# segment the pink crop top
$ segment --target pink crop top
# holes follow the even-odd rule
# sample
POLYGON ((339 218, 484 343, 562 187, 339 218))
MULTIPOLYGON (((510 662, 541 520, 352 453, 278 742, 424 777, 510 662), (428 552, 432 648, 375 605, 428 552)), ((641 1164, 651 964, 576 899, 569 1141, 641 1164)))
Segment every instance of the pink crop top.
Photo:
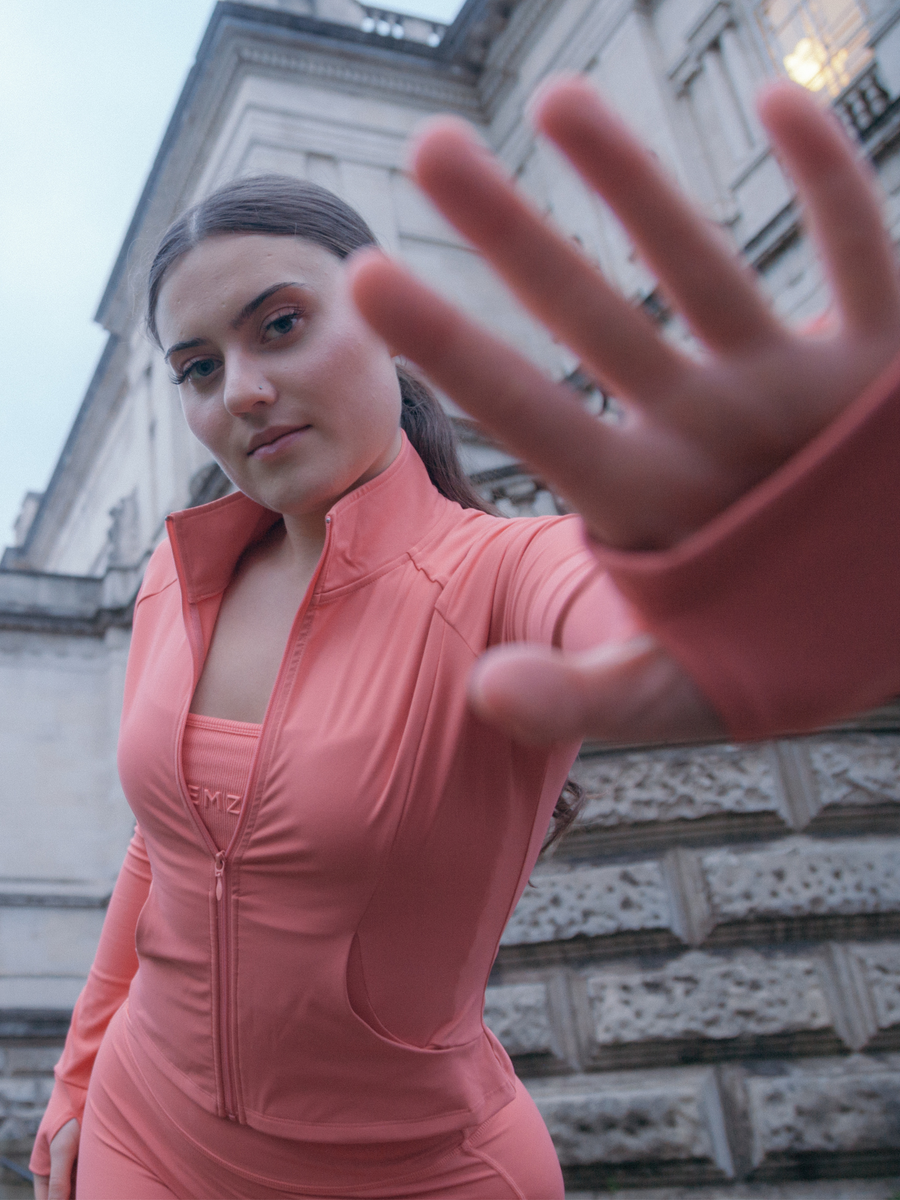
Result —
POLYGON ((250 775, 254 754, 261 730, 261 725, 211 717, 190 713, 187 717, 182 750, 182 763, 189 796, 219 851, 226 849, 237 826, 250 775))

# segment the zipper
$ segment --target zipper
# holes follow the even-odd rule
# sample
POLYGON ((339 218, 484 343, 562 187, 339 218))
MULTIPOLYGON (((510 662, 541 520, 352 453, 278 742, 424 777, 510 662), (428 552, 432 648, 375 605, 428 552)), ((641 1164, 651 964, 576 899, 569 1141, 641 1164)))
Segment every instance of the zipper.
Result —
POLYGON ((215 856, 215 888, 217 919, 219 1010, 220 1058, 225 1116, 232 1121, 238 1121, 231 1064, 230 1041, 230 1009, 228 992, 230 979, 229 951, 230 947, 229 908, 224 879, 226 866, 226 852, 218 851, 215 856))
MULTIPOLYGON (((269 716, 282 689, 287 666, 291 658, 296 633, 308 610, 330 548, 332 520, 330 515, 325 517, 326 537, 320 558, 294 619, 265 714, 238 823, 225 850, 219 850, 188 796, 182 763, 183 738, 190 698, 182 715, 177 747, 176 773, 183 800, 213 858, 216 907, 216 939, 218 963, 217 997, 218 1005, 218 1046, 222 1093, 220 1106, 228 1120, 240 1122, 232 1061, 232 1016, 229 995, 231 969, 230 964, 231 935, 228 878, 226 873, 229 862, 228 854, 239 842, 256 789, 258 772, 269 716)), ((171 544, 182 586, 183 605, 189 613, 188 630, 194 664, 194 675, 191 698, 199 680, 203 664, 203 635, 199 614, 184 594, 185 579, 175 531, 167 519, 171 544)))

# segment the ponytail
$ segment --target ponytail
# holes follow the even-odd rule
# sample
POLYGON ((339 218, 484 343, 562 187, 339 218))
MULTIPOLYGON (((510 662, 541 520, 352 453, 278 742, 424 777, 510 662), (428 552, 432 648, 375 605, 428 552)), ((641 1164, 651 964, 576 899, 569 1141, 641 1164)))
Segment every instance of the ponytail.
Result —
POLYGON ((450 419, 432 392, 403 366, 396 365, 402 400, 401 427, 424 463, 432 483, 447 499, 457 502, 461 507, 493 513, 492 507, 480 497, 461 468, 458 457, 456 435, 450 419))

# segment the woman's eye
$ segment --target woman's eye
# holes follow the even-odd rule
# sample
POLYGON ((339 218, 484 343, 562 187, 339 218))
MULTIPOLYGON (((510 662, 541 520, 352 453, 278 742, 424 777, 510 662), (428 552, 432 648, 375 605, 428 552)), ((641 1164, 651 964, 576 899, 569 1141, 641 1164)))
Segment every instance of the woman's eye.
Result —
POLYGON ((177 386, 190 379, 198 380, 205 379, 212 375, 218 366, 218 361, 211 358, 195 360, 187 365, 183 370, 174 376, 173 381, 177 386))
POLYGON ((277 316, 266 323, 263 328, 263 341, 271 341, 284 336, 292 331, 300 319, 302 314, 295 309, 277 316))

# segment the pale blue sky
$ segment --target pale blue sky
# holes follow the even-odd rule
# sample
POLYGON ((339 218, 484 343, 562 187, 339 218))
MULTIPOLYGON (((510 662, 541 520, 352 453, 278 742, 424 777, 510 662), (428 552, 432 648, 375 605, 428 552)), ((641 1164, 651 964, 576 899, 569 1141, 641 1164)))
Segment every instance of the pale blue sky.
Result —
MULTIPOLYGON (((0 0, 0 364, 0 547, 12 541, 11 527, 25 491, 44 489, 106 338, 92 317, 165 128, 215 3, 209 0, 43 0, 39 3, 0 0)), ((439 20, 451 20, 462 0, 411 0, 393 7, 439 20)))

